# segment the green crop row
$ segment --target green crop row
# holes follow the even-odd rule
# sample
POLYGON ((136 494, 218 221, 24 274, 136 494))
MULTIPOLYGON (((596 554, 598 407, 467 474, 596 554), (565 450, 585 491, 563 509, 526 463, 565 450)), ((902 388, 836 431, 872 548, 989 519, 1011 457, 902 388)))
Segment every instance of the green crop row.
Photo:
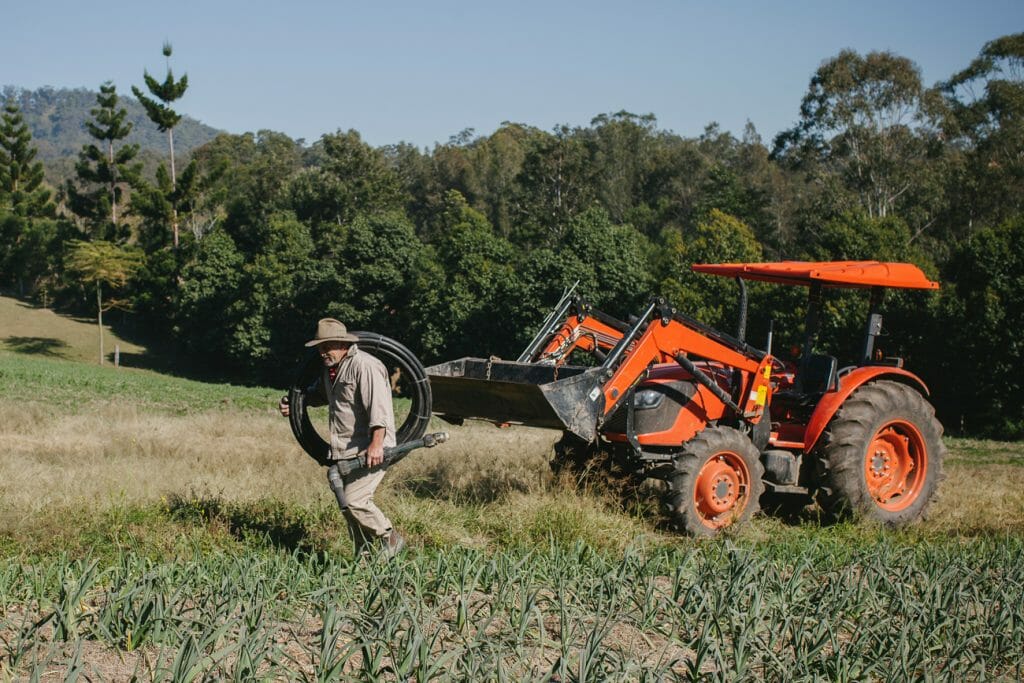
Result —
POLYGON ((0 564, 0 672, 12 677, 52 675, 101 677, 88 654, 98 646, 116 649, 124 666, 114 677, 167 681, 280 679, 303 680, 826 680, 830 681, 1021 678, 1024 666, 1024 543, 1012 536, 914 546, 880 533, 873 543, 845 546, 827 539, 761 543, 722 541, 649 549, 631 546, 624 554, 598 551, 581 542, 487 552, 463 548, 411 552, 397 561, 350 562, 327 554, 282 553, 251 547, 239 551, 207 550, 173 562, 155 561, 126 550, 107 563, 58 556, 32 562, 9 559, 0 564))

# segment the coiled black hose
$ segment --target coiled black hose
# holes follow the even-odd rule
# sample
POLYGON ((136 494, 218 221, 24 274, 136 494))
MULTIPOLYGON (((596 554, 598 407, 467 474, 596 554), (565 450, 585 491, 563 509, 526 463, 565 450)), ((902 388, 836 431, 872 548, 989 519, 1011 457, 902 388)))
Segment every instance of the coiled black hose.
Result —
MULTIPOLYGON (((358 345, 360 351, 370 353, 382 361, 390 372, 396 366, 411 385, 411 404, 409 413, 396 433, 396 443, 400 444, 422 438, 427 428, 431 414, 432 402, 431 388, 423 365, 409 349, 395 340, 377 333, 360 331, 351 333, 359 338, 358 345)), ((290 409, 289 422, 294 435, 301 446, 314 460, 323 465, 328 464, 330 446, 318 433, 309 419, 307 395, 313 389, 323 373, 323 363, 315 346, 303 359, 288 394, 290 409)))

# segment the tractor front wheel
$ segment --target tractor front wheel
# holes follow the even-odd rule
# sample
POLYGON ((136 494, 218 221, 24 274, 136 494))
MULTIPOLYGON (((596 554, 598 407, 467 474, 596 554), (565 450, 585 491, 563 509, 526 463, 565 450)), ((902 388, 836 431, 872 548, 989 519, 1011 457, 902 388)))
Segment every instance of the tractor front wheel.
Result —
POLYGON ((855 390, 832 419, 826 431, 820 452, 821 484, 818 499, 826 513, 833 518, 861 515, 891 526, 899 526, 923 517, 942 477, 942 463, 945 449, 941 439, 942 425, 934 418, 934 410, 919 392, 906 385, 890 381, 876 381, 855 390))
POLYGON ((683 450, 676 456, 673 471, 668 479, 669 490, 664 501, 673 528, 687 534, 697 536, 713 536, 726 527, 749 520, 759 510, 759 499, 764 490, 762 465, 756 448, 749 438, 733 428, 718 426, 704 429, 684 445, 683 450))

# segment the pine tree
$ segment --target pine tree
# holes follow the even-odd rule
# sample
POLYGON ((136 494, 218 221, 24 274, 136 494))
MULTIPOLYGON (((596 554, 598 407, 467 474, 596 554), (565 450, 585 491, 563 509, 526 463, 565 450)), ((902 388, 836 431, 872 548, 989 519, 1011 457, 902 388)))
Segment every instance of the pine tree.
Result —
POLYGON ((68 183, 69 202, 73 212, 90 223, 95 239, 127 239, 127 229, 120 224, 118 208, 122 203, 125 188, 136 185, 140 180, 141 164, 132 163, 139 150, 138 144, 127 144, 115 149, 115 142, 125 139, 133 125, 125 121, 127 110, 119 107, 116 87, 108 81, 101 86, 97 99, 98 107, 91 110, 93 120, 86 123, 86 128, 98 144, 87 144, 82 147, 76 167, 77 177, 86 190, 68 183))
MULTIPOLYGON (((164 42, 162 53, 168 59, 166 76, 163 82, 159 82, 144 70, 144 81, 149 91, 156 99, 149 98, 136 86, 132 86, 132 92, 144 107, 148 116, 157 126, 160 131, 166 131, 168 135, 170 154, 170 176, 172 188, 177 186, 174 151, 173 130, 182 116, 170 108, 169 104, 183 96, 188 86, 188 77, 185 73, 179 80, 175 80, 168 61, 172 53, 172 45, 168 42, 164 42)), ((177 213, 175 209, 172 220, 173 244, 176 250, 179 243, 177 213)))
POLYGON ((142 218, 138 228, 139 245, 148 253, 164 247, 167 226, 192 221, 193 230, 196 230, 193 213, 201 185, 206 179, 200 177, 198 163, 193 159, 178 177, 175 185, 172 181, 165 165, 161 164, 156 170, 155 184, 145 183, 133 197, 133 213, 142 218))
POLYGON ((31 146, 31 133, 22 116, 20 109, 14 101, 9 101, 4 107, 0 125, 0 210, 5 210, 22 217, 44 217, 54 215, 54 206, 50 200, 52 192, 43 186, 44 169, 41 162, 34 162, 38 150, 31 146))
POLYGON ((43 184, 44 172, 42 163, 34 161, 37 151, 31 144, 31 133, 16 103, 12 100, 7 102, 0 117, 0 279, 4 284, 17 283, 19 290, 24 294, 26 283, 36 282, 47 273, 55 231, 55 207, 51 199, 52 192, 43 184))

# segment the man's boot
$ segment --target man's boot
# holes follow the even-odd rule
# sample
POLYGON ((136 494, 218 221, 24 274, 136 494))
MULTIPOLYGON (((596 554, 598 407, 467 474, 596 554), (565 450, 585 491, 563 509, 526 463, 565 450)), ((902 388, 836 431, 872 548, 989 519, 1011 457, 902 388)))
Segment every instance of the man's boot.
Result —
POLYGON ((395 557, 404 550, 406 544, 404 539, 396 530, 392 529, 385 539, 383 550, 384 554, 390 559, 395 557))

